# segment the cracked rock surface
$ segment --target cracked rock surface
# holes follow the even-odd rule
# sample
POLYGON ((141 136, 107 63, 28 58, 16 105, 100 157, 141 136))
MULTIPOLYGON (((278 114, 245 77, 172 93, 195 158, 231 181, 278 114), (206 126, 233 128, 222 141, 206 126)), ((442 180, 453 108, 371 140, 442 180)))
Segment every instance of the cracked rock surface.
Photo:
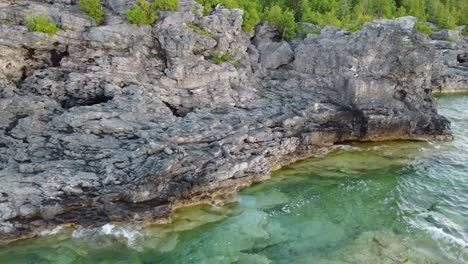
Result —
POLYGON ((40 230, 63 224, 89 226, 119 221, 147 223, 166 218, 174 207, 197 203, 231 201, 237 188, 267 178, 271 170, 308 156, 326 154, 328 146, 338 142, 360 140, 450 138, 449 122, 437 113, 432 100, 432 92, 467 89, 466 42, 433 41, 414 30, 415 19, 410 17, 366 23, 362 30, 351 33, 327 26, 319 36, 311 34, 290 42, 281 41, 276 30, 263 23, 252 33, 242 32, 242 11, 218 7, 206 16, 201 15, 203 8, 191 0, 181 0, 178 12, 159 12, 157 23, 152 26, 128 25, 123 12, 132 5, 132 1, 108 0, 104 6, 106 16, 103 25, 97 25, 68 0, 42 2, 0 3, 0 238, 6 240, 22 235, 33 235, 40 230), (46 14, 59 25, 74 28, 54 35, 27 31, 22 15, 31 11, 34 4, 34 12, 46 14), (232 54, 232 60, 216 64, 212 59, 213 52, 232 54), (210 33, 200 35, 192 24, 210 33))

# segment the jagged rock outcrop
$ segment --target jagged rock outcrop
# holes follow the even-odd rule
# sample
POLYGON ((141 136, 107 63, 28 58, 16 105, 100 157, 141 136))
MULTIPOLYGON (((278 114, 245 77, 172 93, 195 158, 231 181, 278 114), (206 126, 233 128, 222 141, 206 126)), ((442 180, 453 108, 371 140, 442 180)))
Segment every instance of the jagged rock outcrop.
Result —
POLYGON ((455 41, 442 41, 434 40, 429 43, 434 47, 436 52, 435 56, 436 62, 436 69, 433 75, 432 81, 434 89, 437 92, 446 94, 453 93, 468 93, 468 43, 465 41, 453 42, 455 41))
POLYGON ((236 188, 267 178, 271 170, 306 156, 325 154, 330 144, 351 140, 419 139, 434 137, 450 137, 448 120, 437 114, 432 102, 433 79, 440 75, 433 46, 426 37, 416 32, 413 18, 406 17, 391 21, 381 20, 366 24, 362 30, 353 34, 330 27, 324 29, 320 35, 308 35, 305 39, 286 42, 280 40, 275 30, 263 24, 256 31, 255 36, 241 31, 242 11, 217 7, 209 16, 203 16, 199 5, 190 0, 181 0, 179 12, 161 12, 155 26, 138 26, 126 24, 122 13, 130 3, 113 0, 105 2, 106 18, 103 25, 96 26, 69 1, 52 1, 36 9, 46 13, 64 10, 52 18, 58 23, 74 23, 75 30, 61 31, 54 36, 29 31, 22 25, 21 14, 31 10, 31 2, 25 1, 20 4, 1 4, 0 10, 0 117, 0 231, 2 239, 31 234, 41 229, 63 224, 97 225, 112 221, 150 222, 167 217, 173 208, 187 204, 228 201, 234 198, 236 188), (232 60, 217 64, 212 61, 213 52, 232 54, 232 60))

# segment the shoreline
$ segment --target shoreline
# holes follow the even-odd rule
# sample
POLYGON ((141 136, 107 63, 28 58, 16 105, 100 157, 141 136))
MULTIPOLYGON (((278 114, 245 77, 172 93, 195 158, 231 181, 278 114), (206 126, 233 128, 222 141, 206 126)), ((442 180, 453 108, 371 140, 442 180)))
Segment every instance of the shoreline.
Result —
POLYGON ((432 92, 440 86, 464 83, 465 64, 457 58, 466 46, 465 42, 436 41, 418 31, 416 18, 407 16, 366 22, 360 30, 351 32, 330 26, 324 27, 319 34, 303 34, 293 41, 282 40, 280 31, 267 22, 261 23, 250 34, 242 30, 243 12, 218 5, 207 14, 202 12, 203 7, 192 0, 185 0, 179 10, 162 12, 155 24, 138 26, 126 22, 122 13, 109 4, 104 25, 96 25, 71 3, 39 3, 27 1, 22 5, 5 4, 0 9, 0 15, 18 17, 12 23, 0 25, 0 40, 4 41, 0 63, 10 66, 0 69, 0 179, 0 238, 27 236, 58 225, 94 226, 114 222, 148 223, 167 220, 174 208, 204 203, 223 203, 235 200, 236 191, 255 182, 268 179, 271 171, 314 155, 324 156, 336 142, 361 141, 451 139, 448 120, 436 112, 432 92), (51 17, 62 9, 70 11, 56 19, 67 18, 76 30, 59 31, 54 35, 29 31, 21 14, 30 12, 33 6, 51 17))
MULTIPOLYGON (((130 225, 138 224, 144 227, 154 224, 162 224, 166 225, 172 223, 171 217, 173 212, 179 209, 200 205, 216 205, 223 206, 228 204, 237 202, 237 195, 240 190, 247 188, 254 184, 266 181, 272 178, 270 174, 298 162, 312 158, 325 158, 336 144, 332 145, 317 148, 309 153, 300 155, 292 155, 286 159, 282 164, 271 167, 271 173, 263 175, 255 175, 244 177, 237 179, 229 179, 212 185, 195 187, 189 198, 173 201, 170 206, 170 209, 165 216, 146 222, 136 221, 138 222, 118 221, 107 222, 86 226, 80 226, 78 218, 76 223, 72 222, 68 223, 50 226, 33 230, 27 234, 21 234, 14 238, 0 239, 0 246, 7 246, 15 242, 42 237, 41 233, 54 230, 58 228, 94 228, 103 226, 107 224, 130 225)), ((446 135, 432 135, 412 137, 410 136, 401 137, 395 136, 388 136, 379 140, 374 138, 362 140, 349 140, 342 142, 335 142, 339 144, 346 144, 372 142, 380 143, 389 142, 405 142, 409 141, 422 142, 429 140, 442 141, 449 141, 453 140, 453 134, 446 135)))

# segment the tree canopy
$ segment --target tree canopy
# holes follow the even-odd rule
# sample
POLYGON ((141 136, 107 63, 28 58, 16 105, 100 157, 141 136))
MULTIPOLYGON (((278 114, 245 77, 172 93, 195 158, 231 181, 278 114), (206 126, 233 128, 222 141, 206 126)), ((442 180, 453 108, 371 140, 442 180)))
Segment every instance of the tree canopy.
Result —
POLYGON ((431 22, 442 28, 454 29, 459 25, 468 25, 468 0, 198 0, 205 8, 206 13, 219 3, 229 8, 239 8, 244 10, 244 30, 249 31, 253 30, 254 26, 262 20, 266 20, 271 22, 279 28, 285 38, 289 38, 293 35, 290 31, 298 29, 294 22, 307 22, 322 25, 332 25, 341 28, 346 28, 350 30, 356 30, 360 28, 364 22, 369 21, 375 18, 394 18, 409 15, 418 18, 419 22, 431 22))

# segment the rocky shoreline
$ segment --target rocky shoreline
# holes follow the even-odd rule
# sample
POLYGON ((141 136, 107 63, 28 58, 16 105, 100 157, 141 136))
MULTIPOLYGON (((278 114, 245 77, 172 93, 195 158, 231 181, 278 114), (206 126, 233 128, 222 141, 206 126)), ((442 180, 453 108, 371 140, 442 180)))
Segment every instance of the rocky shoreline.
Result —
POLYGON ((236 189, 268 178, 272 170, 310 156, 324 156, 333 144, 348 141, 451 139, 449 121, 438 114, 433 102, 433 92, 462 92, 468 90, 467 42, 462 38, 455 41, 432 40, 414 29, 415 18, 409 17, 365 23, 363 30, 352 33, 326 26, 320 34, 313 34, 288 42, 280 40, 277 30, 261 23, 251 34, 242 31, 242 11, 218 7, 209 15, 203 16, 202 7, 191 0, 181 0, 178 12, 160 12, 157 23, 152 26, 128 25, 123 14, 133 1, 107 1, 105 8, 105 23, 98 26, 69 1, 56 1, 47 4, 27 1, 16 4, 0 3, 0 165, 0 240, 5 241, 30 236, 59 225, 97 226, 110 222, 148 223, 168 220, 173 208, 201 203, 222 203, 235 200, 236 189), (24 25, 23 14, 32 10, 34 4, 34 12, 48 14, 57 24, 74 29, 52 35, 28 31, 24 25), (219 54, 230 54, 223 63, 212 60, 219 54))

